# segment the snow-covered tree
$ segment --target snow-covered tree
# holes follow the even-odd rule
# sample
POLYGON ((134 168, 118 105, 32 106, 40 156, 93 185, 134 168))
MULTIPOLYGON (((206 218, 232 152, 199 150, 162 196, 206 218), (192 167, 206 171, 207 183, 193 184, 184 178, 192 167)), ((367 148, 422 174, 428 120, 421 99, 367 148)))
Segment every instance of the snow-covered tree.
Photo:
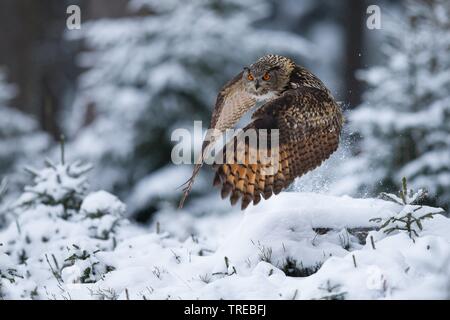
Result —
POLYGON ((270 52, 304 57, 312 52, 311 46, 303 39, 290 33, 268 30, 257 22, 270 15, 270 1, 204 0, 180 1, 137 0, 129 2, 132 11, 147 9, 151 14, 117 19, 101 20, 84 24, 80 34, 76 36, 84 40, 90 50, 81 57, 82 64, 90 68, 80 79, 78 96, 66 126, 69 136, 76 138, 70 149, 79 157, 86 158, 96 163, 95 180, 104 188, 122 191, 136 185, 149 174, 169 163, 172 145, 170 138, 172 129, 180 127, 192 128, 194 120, 204 120, 204 128, 209 124, 209 116, 219 88, 242 69, 243 65, 250 63, 263 54, 270 52))
POLYGON ((69 286, 82 283, 91 283, 99 280, 114 268, 99 257, 99 253, 113 250, 121 239, 121 228, 127 224, 123 217, 125 212, 125 205, 116 197, 104 191, 89 193, 89 186, 86 175, 92 166, 80 162, 66 163, 62 152, 61 163, 56 163, 46 160, 46 167, 40 170, 27 167, 27 172, 31 174, 32 180, 18 199, 7 208, 8 214, 15 219, 9 219, 9 226, 0 233, 0 298, 52 298, 42 286, 43 282, 53 279, 53 285, 49 289, 52 293, 61 285, 69 286))
POLYGON ((39 130, 37 122, 27 115, 17 110, 10 107, 9 102, 16 95, 17 91, 16 86, 6 83, 6 72, 0 68, 0 179, 8 175, 9 187, 12 191, 17 191, 19 182, 17 175, 11 176, 15 171, 17 173, 24 163, 29 163, 30 159, 34 159, 48 146, 49 140, 48 136, 39 130))
POLYGON ((395 182, 406 176, 412 186, 428 188, 430 194, 437 195, 436 204, 447 206, 450 204, 450 24, 450 5, 448 1, 435 0, 429 1, 413 0, 406 1, 404 11, 394 16, 386 13, 383 17, 382 31, 385 40, 381 49, 385 55, 384 63, 360 72, 360 76, 368 85, 363 104, 349 116, 352 127, 362 136, 360 153, 354 161, 349 161, 346 165, 349 174, 345 178, 354 177, 353 185, 370 192, 376 193, 382 190, 394 190, 395 182))
POLYGON ((416 191, 408 189, 406 177, 402 179, 402 190, 400 191, 398 196, 390 193, 381 193, 380 197, 393 202, 402 206, 402 210, 397 214, 386 219, 376 218, 372 220, 381 223, 380 230, 387 234, 395 232, 405 231, 412 240, 419 235, 419 232, 423 230, 423 220, 432 219, 435 215, 444 213, 443 209, 426 207, 419 205, 426 199, 427 195, 426 191, 423 189, 416 191))

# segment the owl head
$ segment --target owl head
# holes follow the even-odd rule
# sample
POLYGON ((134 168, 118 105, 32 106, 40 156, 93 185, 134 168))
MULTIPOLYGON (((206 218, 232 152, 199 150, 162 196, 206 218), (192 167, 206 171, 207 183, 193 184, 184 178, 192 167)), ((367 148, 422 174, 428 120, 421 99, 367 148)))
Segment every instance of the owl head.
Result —
POLYGON ((288 58, 276 55, 266 55, 247 67, 244 67, 243 78, 244 85, 247 91, 258 99, 264 99, 278 96, 284 89, 287 85, 293 68, 293 62, 288 58))

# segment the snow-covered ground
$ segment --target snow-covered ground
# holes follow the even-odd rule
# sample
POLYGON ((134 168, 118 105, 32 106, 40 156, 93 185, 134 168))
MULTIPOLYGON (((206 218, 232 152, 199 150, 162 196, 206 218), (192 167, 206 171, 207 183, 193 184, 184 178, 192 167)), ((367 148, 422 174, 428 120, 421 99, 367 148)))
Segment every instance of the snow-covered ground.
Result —
POLYGON ((215 209, 226 203, 214 198, 204 199, 205 207, 201 209, 174 210, 168 207, 158 213, 150 227, 139 226, 124 219, 125 207, 115 196, 102 191, 86 195, 84 181, 80 179, 84 166, 58 166, 36 172, 34 183, 15 205, 8 227, 0 231, 0 295, 7 299, 262 299, 446 299, 450 298, 450 220, 440 213, 440 209, 416 205, 412 198, 404 204, 396 196, 390 195, 399 203, 378 199, 357 199, 311 193, 285 192, 243 212, 225 206, 225 213, 215 209), (78 194, 83 200, 79 205, 66 200, 68 195, 78 194), (398 230, 406 226, 406 217, 420 219, 417 224, 412 223, 409 230, 398 230), (61 194, 58 184, 70 186, 67 194, 61 194), (52 190, 58 191, 57 196, 50 201, 52 190), (71 172, 66 178, 65 172, 71 172))

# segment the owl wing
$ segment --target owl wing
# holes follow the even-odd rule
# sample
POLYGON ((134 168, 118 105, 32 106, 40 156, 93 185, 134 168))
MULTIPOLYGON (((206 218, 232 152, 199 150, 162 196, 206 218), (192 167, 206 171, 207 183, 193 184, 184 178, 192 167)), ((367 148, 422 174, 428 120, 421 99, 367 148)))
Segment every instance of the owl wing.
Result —
MULTIPOLYGON (((226 84, 221 89, 217 97, 215 107, 213 111, 209 129, 216 129, 216 132, 223 132, 227 129, 232 128, 246 112, 256 104, 255 98, 246 92, 242 77, 244 72, 242 71, 226 84)), ((213 146, 212 140, 217 137, 212 136, 213 131, 209 130, 207 135, 204 140, 202 146, 202 150, 198 160, 195 165, 191 177, 184 185, 183 196, 179 204, 179 208, 182 208, 186 199, 192 188, 194 180, 200 169, 203 164, 203 160, 209 149, 209 148, 213 146)))
POLYGON ((262 197, 266 199, 286 188, 298 177, 317 167, 337 149, 343 119, 339 108, 329 93, 319 89, 302 87, 294 90, 288 90, 280 97, 267 103, 255 112, 252 118, 253 120, 240 134, 244 136, 249 129, 254 129, 261 133, 264 128, 268 133, 268 139, 270 143, 272 135, 277 132, 272 129, 278 129, 279 139, 278 146, 268 143, 269 150, 265 150, 258 134, 259 151, 268 151, 269 156, 276 155, 272 162, 264 161, 253 144, 249 144, 249 139, 240 139, 238 133, 224 148, 222 152, 223 159, 227 159, 227 152, 233 151, 234 163, 224 162, 214 165, 216 172, 214 180, 214 185, 222 186, 221 195, 223 199, 231 194, 230 200, 233 205, 242 197, 241 209, 245 209, 252 201, 256 205, 262 197), (241 150, 245 155, 239 163, 237 156, 241 150), (250 158, 252 154, 257 156, 255 161, 250 158), (238 141, 244 142, 239 145, 238 141))
POLYGON ((243 70, 225 85, 218 94, 214 110, 211 119, 210 128, 217 129, 221 131, 232 128, 249 109, 255 105, 256 101, 254 97, 247 93, 243 81, 243 70))

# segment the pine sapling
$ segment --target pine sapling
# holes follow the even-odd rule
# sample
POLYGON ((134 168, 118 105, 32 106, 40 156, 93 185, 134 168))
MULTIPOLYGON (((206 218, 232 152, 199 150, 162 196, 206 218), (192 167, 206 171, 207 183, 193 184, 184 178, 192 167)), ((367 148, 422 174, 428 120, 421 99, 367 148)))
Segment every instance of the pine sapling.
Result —
POLYGON ((380 224, 379 229, 385 233, 390 234, 395 231, 405 231, 412 240, 419 236, 419 232, 423 230, 423 220, 432 219, 435 215, 443 212, 443 210, 439 208, 431 208, 420 205, 421 202, 426 198, 427 194, 425 190, 421 188, 418 192, 414 192, 412 189, 408 189, 406 178, 402 178, 402 188, 399 192, 398 196, 394 194, 383 193, 379 196, 383 199, 393 202, 402 206, 402 210, 397 215, 386 218, 388 219, 375 218, 369 220, 380 224))
POLYGON ((62 278, 63 278, 70 283, 93 283, 99 280, 107 273, 114 270, 114 267, 104 264, 97 258, 96 254, 102 250, 95 248, 82 248, 78 245, 74 244, 68 250, 70 255, 64 260, 64 264, 60 273, 62 278))
POLYGON ((344 300, 347 294, 347 292, 341 290, 341 285, 339 284, 335 284, 333 285, 330 280, 327 280, 323 285, 319 287, 319 289, 327 292, 327 295, 323 296, 318 299, 323 300, 344 300))

